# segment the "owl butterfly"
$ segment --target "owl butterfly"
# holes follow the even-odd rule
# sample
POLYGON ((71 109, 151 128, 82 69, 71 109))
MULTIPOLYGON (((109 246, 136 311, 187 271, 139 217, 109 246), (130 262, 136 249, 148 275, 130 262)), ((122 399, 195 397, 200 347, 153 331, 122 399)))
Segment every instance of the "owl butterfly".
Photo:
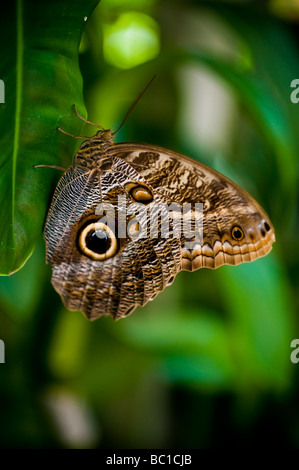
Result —
POLYGON ((45 225, 46 255, 53 268, 52 283, 69 310, 81 310, 89 320, 110 315, 117 319, 128 316, 138 306, 143 306, 173 281, 178 272, 182 270, 193 271, 203 267, 215 269, 224 264, 236 265, 243 262, 250 262, 269 253, 275 239, 273 227, 268 217, 255 200, 237 185, 216 171, 183 155, 153 145, 134 143, 113 143, 113 131, 96 126, 101 129, 92 137, 83 142, 74 158, 73 167, 65 171, 56 188, 45 225), (187 232, 181 229, 186 225, 192 229, 187 232))

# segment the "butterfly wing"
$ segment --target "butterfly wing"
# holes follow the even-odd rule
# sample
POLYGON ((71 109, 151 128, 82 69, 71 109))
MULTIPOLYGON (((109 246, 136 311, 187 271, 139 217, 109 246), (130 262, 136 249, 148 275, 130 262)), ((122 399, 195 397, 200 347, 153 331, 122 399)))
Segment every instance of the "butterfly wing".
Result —
MULTIPOLYGON (((155 211, 157 207, 161 207, 161 201, 143 177, 124 161, 116 157, 111 160, 111 165, 105 171, 95 168, 91 170, 73 169, 67 171, 62 177, 56 189, 45 225, 45 236, 47 251, 47 261, 52 263, 52 283, 69 310, 81 310, 91 321, 101 316, 111 315, 116 319, 126 316, 138 306, 144 305, 151 300, 172 281, 180 269, 181 259, 180 240, 172 238, 160 238, 161 222, 154 237, 147 237, 135 233, 135 228, 146 224, 146 211, 142 210, 145 206, 135 207, 129 188, 147 190, 152 200, 146 202, 147 211, 155 211), (97 223, 100 236, 105 234, 106 227, 117 248, 111 252, 113 243, 105 247, 106 242, 94 235, 97 223), (125 233, 119 235, 125 224, 125 233), (135 221, 137 210, 138 222, 135 221), (112 254, 108 255, 109 249, 112 254)), ((165 209, 162 214, 165 220, 168 216, 165 209)))
POLYGON ((273 227, 268 217, 255 200, 237 185, 217 172, 187 157, 156 146, 126 143, 111 145, 92 165, 84 156, 82 161, 76 168, 66 171, 56 188, 45 226, 45 237, 47 249, 47 261, 51 262, 53 270, 52 283, 69 309, 82 311, 90 319, 111 315, 116 319, 127 316, 138 306, 143 306, 171 283, 180 270, 195 270, 203 267, 216 268, 224 264, 237 264, 254 260, 269 253, 275 239, 273 227), (187 235, 183 229, 186 225, 192 229, 187 235), (119 234, 124 224, 126 233, 119 234), (151 223, 149 232, 149 218, 151 223))
MULTIPOLYGON (((145 144, 135 144, 126 143, 116 145, 108 151, 112 155, 116 155, 132 166, 154 189, 163 203, 170 204, 177 203, 181 205, 187 204, 194 205, 195 203, 202 204, 202 218, 200 218, 202 233, 201 242, 187 243, 183 236, 181 242, 182 254, 181 269, 192 271, 202 267, 217 268, 224 264, 236 265, 245 262, 250 262, 269 253, 275 240, 274 229, 267 215, 256 201, 245 191, 236 184, 218 172, 190 158, 162 148, 145 144)), ((191 208, 183 217, 189 217, 196 228, 196 217, 195 210, 191 208)))

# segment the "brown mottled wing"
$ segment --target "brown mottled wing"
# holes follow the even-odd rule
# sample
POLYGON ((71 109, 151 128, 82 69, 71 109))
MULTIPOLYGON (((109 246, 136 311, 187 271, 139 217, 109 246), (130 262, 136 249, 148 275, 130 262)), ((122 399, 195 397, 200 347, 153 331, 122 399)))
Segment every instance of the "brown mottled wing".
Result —
POLYGON ((197 202, 203 204, 203 236, 202 243, 195 244, 191 249, 185 246, 184 240, 182 240, 181 269, 192 271, 202 267, 217 268, 224 264, 236 265, 245 262, 250 262, 269 253, 275 240, 274 229, 267 215, 255 200, 245 191, 236 184, 216 171, 187 157, 159 147, 145 144, 134 144, 126 143, 116 145, 110 148, 109 155, 116 155, 134 168, 153 188, 163 203, 193 203, 197 202), (240 241, 233 239, 232 232, 235 226, 242 229, 244 236, 240 241))
MULTIPOLYGON (((97 168, 86 171, 81 168, 71 169, 65 172, 57 186, 48 215, 44 230, 47 252, 47 261, 52 263, 52 283, 69 310, 80 310, 91 320, 104 316, 111 315, 116 319, 127 316, 138 306, 142 306, 151 300, 169 284, 180 270, 181 260, 181 249, 179 239, 146 238, 136 239, 129 237, 119 240, 120 246, 114 257, 100 261, 96 261, 84 255, 78 247, 78 234, 86 222, 95 216, 98 205, 102 202, 107 202, 115 208, 116 219, 119 215, 119 209, 117 196, 122 195, 127 206, 132 202, 125 188, 128 181, 133 182, 146 183, 145 179, 123 160, 113 157, 110 167, 103 171, 97 168)), ((159 196, 154 193, 153 208, 162 203, 159 196)), ((169 217, 165 210, 164 217, 169 217)), ((130 222, 128 214, 126 223, 130 222)))
MULTIPOLYGON (((171 283, 180 270, 193 270, 203 267, 216 268, 224 264, 238 264, 245 261, 251 261, 268 253, 275 239, 272 225, 264 211, 249 195, 235 184, 217 172, 186 157, 158 147, 142 144, 114 144, 104 151, 97 151, 96 146, 88 154, 77 154, 77 168, 66 171, 57 186, 45 225, 45 236, 47 251, 47 261, 51 263, 53 271, 52 282, 67 307, 72 310, 81 310, 90 319, 111 315, 116 319, 127 316, 138 306, 143 306, 171 283), (132 203, 127 188, 132 182, 146 184, 154 198, 147 207, 154 211, 160 207, 162 219, 168 221, 171 237, 161 237, 161 223, 158 224, 158 236, 139 238, 127 236, 122 239, 115 233, 119 246, 114 256, 98 261, 88 258, 80 249, 78 235, 87 222, 94 218, 99 204, 106 201, 115 209, 116 219, 120 218, 121 210, 117 199, 120 194, 124 197, 126 207, 132 203), (203 241, 188 244, 184 236, 179 238, 173 235, 173 228, 176 221, 174 213, 168 211, 163 204, 203 203, 203 241), (232 233, 235 226, 245 234, 241 241, 235 240, 232 233)), ((193 224, 196 218, 191 210, 186 216, 190 218, 193 224)), ((126 214, 126 226, 130 221, 130 215, 126 214)), ((145 221, 142 215, 138 220, 142 225, 145 221)), ((84 147, 90 146, 88 141, 84 147)))

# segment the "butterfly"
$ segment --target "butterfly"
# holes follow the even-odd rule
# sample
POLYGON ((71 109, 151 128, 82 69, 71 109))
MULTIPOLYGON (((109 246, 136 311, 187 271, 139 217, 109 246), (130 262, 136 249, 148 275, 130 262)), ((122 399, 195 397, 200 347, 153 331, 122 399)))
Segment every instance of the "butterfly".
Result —
POLYGON ((52 266, 52 284, 61 297, 66 307, 71 310, 81 310, 89 320, 110 315, 116 320, 128 316, 139 306, 143 306, 172 282, 181 270, 193 271, 204 267, 215 269, 225 264, 234 265, 255 260, 268 254, 275 239, 274 229, 267 215, 255 200, 236 184, 221 174, 205 165, 178 153, 155 145, 139 143, 113 143, 113 131, 97 125, 98 129, 95 135, 84 141, 75 156, 72 167, 65 171, 56 188, 45 224, 46 257, 52 266))

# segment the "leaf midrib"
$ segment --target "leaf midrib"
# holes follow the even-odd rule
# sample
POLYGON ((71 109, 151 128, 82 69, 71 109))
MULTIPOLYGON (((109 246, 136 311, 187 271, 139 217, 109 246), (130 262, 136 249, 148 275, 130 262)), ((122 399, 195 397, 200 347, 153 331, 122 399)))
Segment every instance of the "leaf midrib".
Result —
POLYGON ((17 160, 19 148, 20 124, 21 105, 22 95, 23 69, 23 53, 24 49, 23 34, 23 0, 17 0, 16 11, 17 20, 16 31, 17 40, 16 43, 16 92, 15 119, 13 148, 12 163, 12 234, 13 246, 15 246, 14 240, 15 236, 14 224, 15 222, 15 202, 16 180, 16 174, 17 160))

